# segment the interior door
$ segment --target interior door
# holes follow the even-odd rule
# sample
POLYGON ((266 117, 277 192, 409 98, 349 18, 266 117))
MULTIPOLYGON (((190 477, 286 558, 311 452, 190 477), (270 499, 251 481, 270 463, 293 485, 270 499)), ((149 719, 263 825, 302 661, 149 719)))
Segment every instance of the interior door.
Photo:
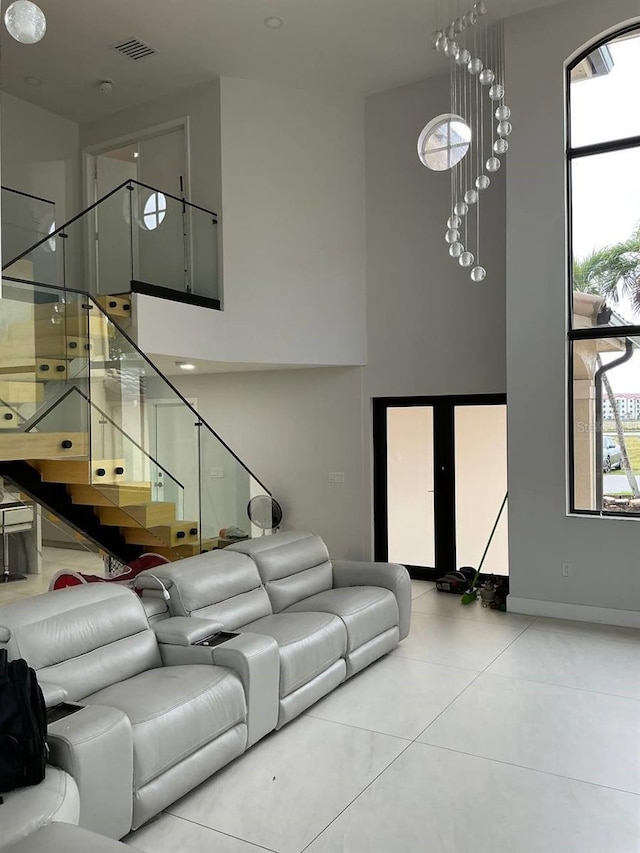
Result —
POLYGON ((153 466, 152 487, 153 501, 167 501, 176 503, 178 518, 199 520, 199 474, 198 437, 194 414, 181 401, 165 400, 147 400, 149 416, 149 439, 150 453, 157 465, 153 466))
MULTIPOLYGON (((114 194, 95 208, 95 253, 93 267, 96 279, 94 291, 100 294, 122 293, 129 290, 133 272, 134 262, 132 254, 131 205, 130 193, 124 190, 114 194)), ((96 200, 104 197, 119 185, 138 176, 135 162, 130 162, 105 155, 95 156, 95 186, 96 200)))
POLYGON ((140 140, 138 144, 138 162, 139 180, 149 187, 158 189, 159 193, 150 189, 140 188, 137 198, 139 208, 136 219, 139 247, 135 278, 141 282, 181 290, 187 289, 188 281, 184 270, 189 268, 190 234, 189 210, 178 200, 187 193, 186 178, 186 151, 184 127, 178 127, 167 132, 140 140), (148 215, 153 211, 158 211, 157 215, 148 215))

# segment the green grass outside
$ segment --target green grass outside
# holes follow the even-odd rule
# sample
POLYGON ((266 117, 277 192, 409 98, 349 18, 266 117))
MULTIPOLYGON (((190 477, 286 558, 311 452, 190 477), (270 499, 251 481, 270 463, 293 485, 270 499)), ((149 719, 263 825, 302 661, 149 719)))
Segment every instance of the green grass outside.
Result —
MULTIPOLYGON (((633 435, 625 434, 625 442, 632 468, 639 480, 640 485, 640 435, 633 435)), ((616 469, 610 475, 617 475, 622 481, 620 485, 626 487, 615 491, 615 494, 621 496, 631 496, 631 491, 628 486, 628 482, 624 471, 616 469)), ((609 434, 617 441, 617 434, 614 432, 609 434)))

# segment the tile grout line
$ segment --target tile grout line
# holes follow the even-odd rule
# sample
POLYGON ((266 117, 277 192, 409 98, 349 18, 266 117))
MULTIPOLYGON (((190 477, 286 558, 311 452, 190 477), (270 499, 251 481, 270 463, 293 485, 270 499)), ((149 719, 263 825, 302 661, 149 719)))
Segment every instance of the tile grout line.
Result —
POLYGON ((434 666, 438 666, 455 669, 465 672, 472 672, 479 673, 483 671, 481 670, 468 667, 463 667, 448 663, 442 663, 442 660, 438 661, 431 659, 421 659, 398 654, 394 654, 394 652, 390 652, 389 656, 393 658, 398 658, 404 660, 409 660, 420 663, 425 663, 434 666))
POLYGON ((312 844, 348 809, 368 790, 371 785, 375 782, 413 745, 413 741, 407 743, 404 749, 396 756, 349 802, 332 818, 326 826, 311 839, 307 845, 305 845, 299 853, 304 853, 308 848, 312 844))
MULTIPOLYGON (((373 779, 315 836, 299 853, 303 853, 323 833, 349 808, 359 799, 380 776, 384 773, 412 746, 416 744, 417 740, 429 727, 434 721, 433 719, 426 728, 421 732, 373 779)), ((472 681, 467 685, 450 701, 445 709, 437 715, 436 719, 460 697, 485 671, 486 668, 480 671, 474 670, 464 670, 466 671, 477 672, 472 681)), ((521 632, 510 642, 507 648, 527 630, 531 627, 532 623, 524 627, 521 632)), ((491 665, 499 655, 497 655, 487 666, 491 665)), ((506 650, 505 648, 499 654, 506 650)))
POLYGON ((399 735, 392 734, 374 729, 367 728, 363 726, 359 726, 355 724, 332 720, 328 718, 322 717, 317 714, 313 714, 307 711, 303 714, 307 717, 324 721, 354 729, 384 736, 410 743, 414 741, 410 738, 399 735))
MULTIPOLYGON (((587 640, 596 639, 600 641, 604 640, 633 646, 637 648, 640 644, 639 640, 634 640, 595 634, 588 636, 586 632, 580 635, 573 634, 569 631, 564 631, 545 626, 537 629, 538 633, 550 633, 556 636, 563 636, 572 639, 578 639, 587 640)), ((589 623, 581 623, 584 624, 591 624, 589 623)), ((639 637, 640 639, 640 630, 639 637)))
POLYGON ((486 672, 486 670, 478 674, 485 674, 491 677, 506 678, 525 683, 556 687, 560 689, 570 690, 625 700, 633 702, 640 703, 640 696, 630 696, 598 690, 573 686, 574 685, 561 684, 556 682, 544 681, 518 676, 495 672, 486 672))
POLYGON ((445 751, 477 759, 520 769, 530 772, 562 779, 587 785, 633 796, 640 799, 640 791, 630 791, 626 789, 565 775, 554 771, 531 767, 497 758, 490 758, 486 756, 455 749, 440 745, 422 742, 418 742, 417 745, 445 751))
POLYGON ((161 813, 171 817, 199 827, 205 830, 219 834, 246 844, 251 844, 251 845, 266 851, 269 853, 277 853, 279 852, 260 844, 238 836, 233 835, 227 832, 213 828, 194 820, 174 814, 168 810, 166 810, 161 813))
POLYGON ((423 731, 418 734, 414 740, 414 742, 426 732, 451 706, 455 702, 477 681, 480 676, 486 673, 487 668, 493 664, 498 657, 502 654, 528 630, 532 627, 528 625, 500 652, 481 670, 477 672, 477 674, 468 685, 467 684, 453 700, 432 720, 428 724, 423 731))

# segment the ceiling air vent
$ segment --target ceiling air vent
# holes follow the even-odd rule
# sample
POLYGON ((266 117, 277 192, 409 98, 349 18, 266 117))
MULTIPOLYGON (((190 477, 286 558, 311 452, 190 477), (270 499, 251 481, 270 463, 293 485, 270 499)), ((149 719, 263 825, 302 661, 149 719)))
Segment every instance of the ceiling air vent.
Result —
POLYGON ((157 53, 155 49, 136 38, 132 37, 121 41, 113 46, 114 50, 129 58, 136 61, 147 57, 157 53))

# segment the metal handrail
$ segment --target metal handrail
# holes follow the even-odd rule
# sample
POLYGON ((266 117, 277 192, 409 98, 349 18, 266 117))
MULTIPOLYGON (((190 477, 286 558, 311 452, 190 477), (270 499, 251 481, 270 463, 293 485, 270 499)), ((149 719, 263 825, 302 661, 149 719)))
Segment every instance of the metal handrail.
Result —
POLYGON ((58 236, 63 236, 66 229, 85 216, 115 194, 126 188, 130 188, 134 184, 155 192, 162 193, 165 197, 170 198, 186 206, 194 208, 211 216, 215 225, 218 221, 218 214, 186 200, 177 197, 158 188, 145 184, 133 179, 128 179, 113 189, 52 232, 47 234, 40 240, 14 258, 1 265, 3 271, 33 252, 37 248, 58 236))

